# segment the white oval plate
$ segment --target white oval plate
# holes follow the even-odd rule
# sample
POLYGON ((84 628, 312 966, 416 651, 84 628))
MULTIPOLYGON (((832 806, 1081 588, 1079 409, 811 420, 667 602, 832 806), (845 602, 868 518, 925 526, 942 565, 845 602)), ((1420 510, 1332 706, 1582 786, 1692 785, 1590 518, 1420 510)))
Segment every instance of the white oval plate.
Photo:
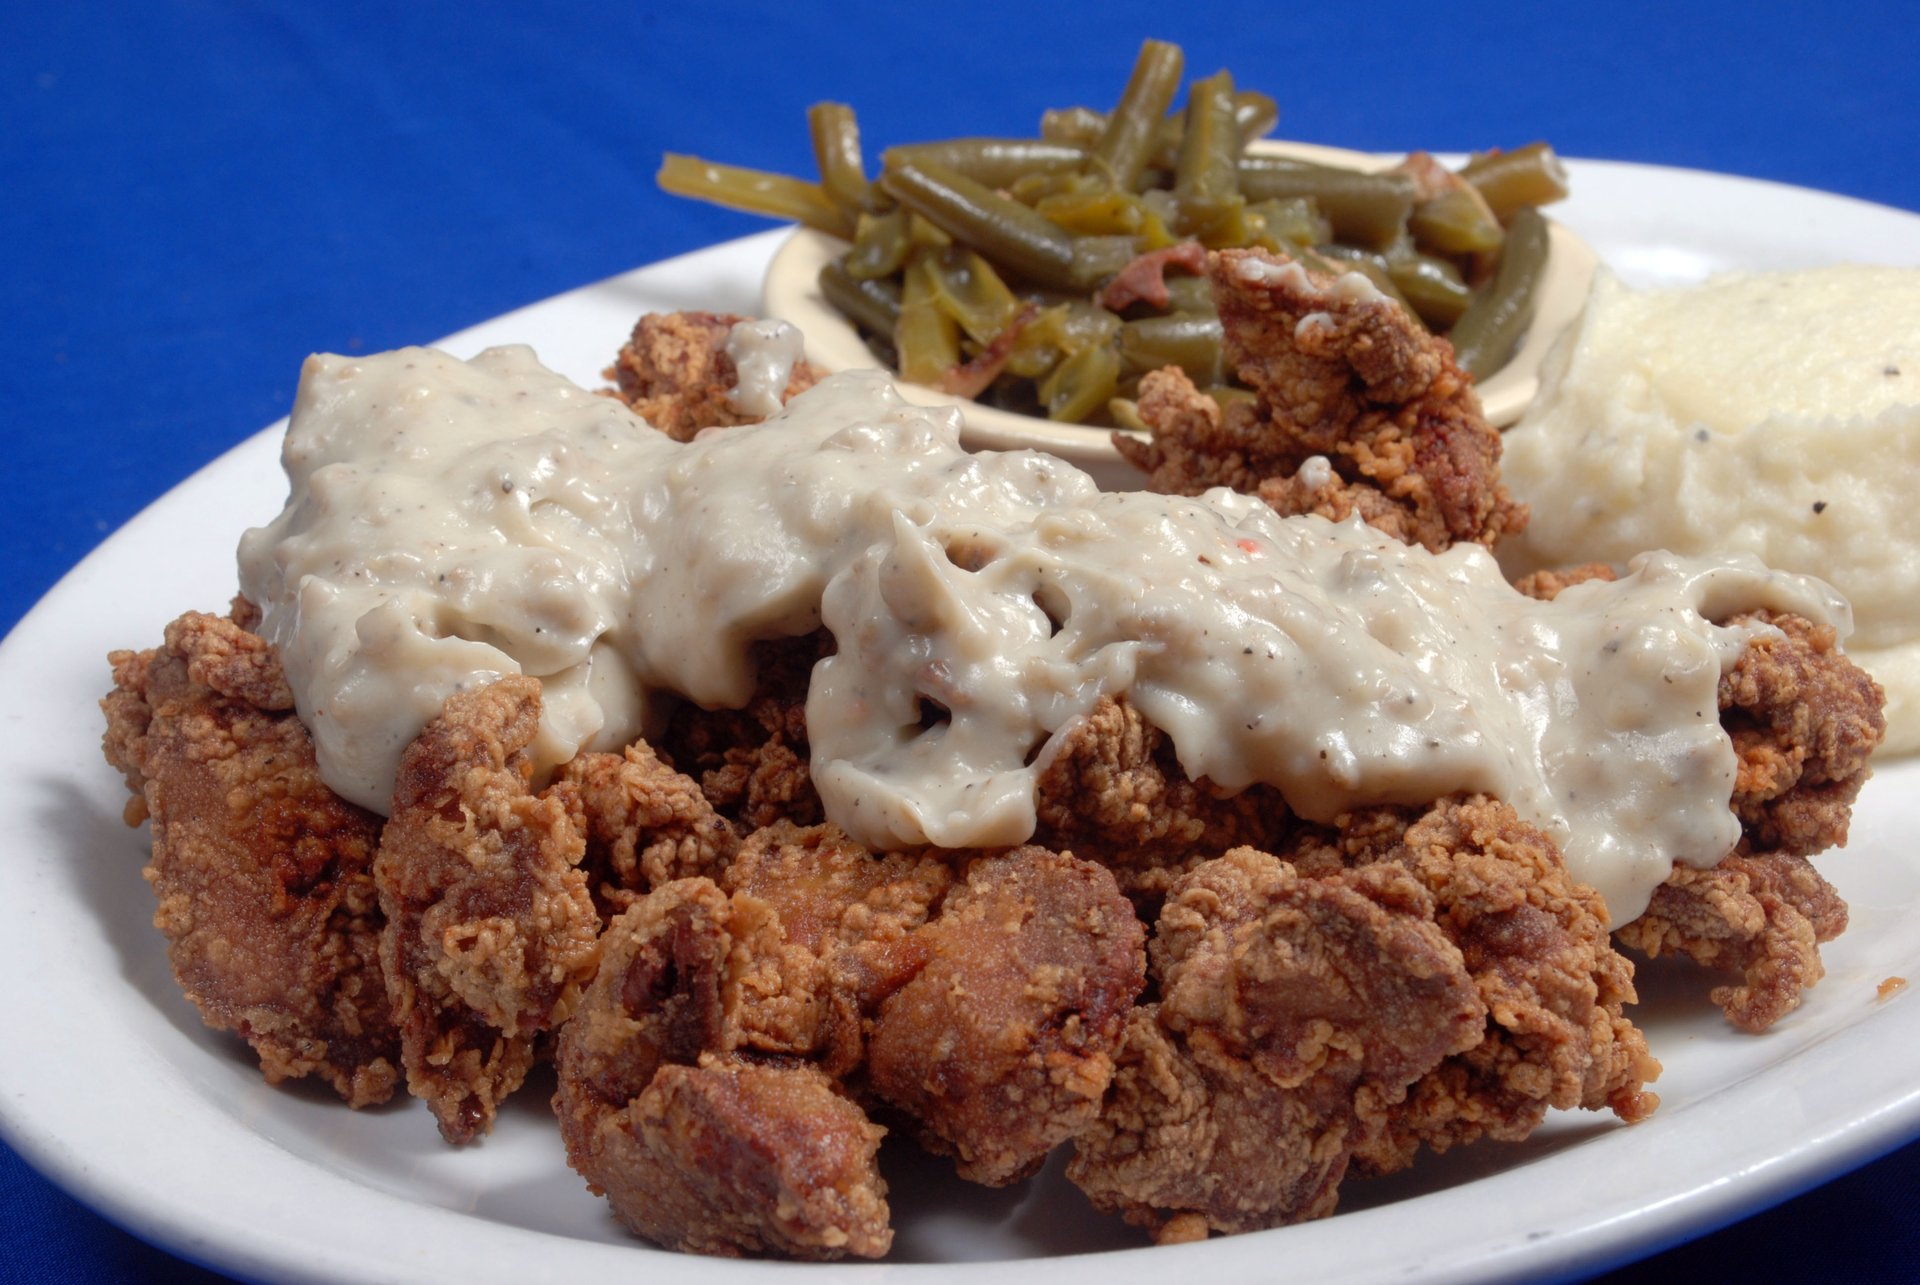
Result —
MULTIPOLYGON (((233 589, 233 549, 241 526, 269 519, 283 498, 276 425, 213 463, 147 510, 70 573, 1 645, 0 974, 9 978, 0 1024, 10 1035, 0 1070, 0 1130, 33 1165, 134 1233, 235 1275, 280 1281, 580 1281, 643 1274, 660 1283, 787 1280, 796 1268, 664 1255, 626 1237, 568 1169, 538 1081, 511 1101, 496 1135, 468 1152, 443 1147, 425 1110, 410 1102, 353 1114, 317 1090, 269 1090, 237 1041, 206 1031, 172 983, 140 871, 146 835, 121 826, 123 787, 98 754, 107 649, 151 644, 180 609, 222 605, 233 589)), ((1920 979, 1920 762, 1887 765, 1862 796, 1851 847, 1821 863, 1853 905, 1853 928, 1825 952, 1830 972, 1803 1008, 1760 1039, 1734 1034, 1700 998, 1703 979, 1684 968, 1643 969, 1640 1019, 1665 1066, 1660 1112, 1632 1129, 1586 1114, 1555 1117, 1525 1145, 1467 1147, 1389 1179, 1347 1185, 1343 1213, 1317 1224, 1169 1249, 1145 1249, 1120 1223, 1095 1216, 1053 1165, 1035 1182, 999 1193, 958 1184, 943 1163, 900 1150, 885 1157, 900 1231, 894 1263, 818 1268, 811 1280, 1054 1283, 1063 1267, 1123 1285, 1191 1275, 1219 1281, 1268 1280, 1282 1260, 1290 1278, 1329 1281, 1494 1279, 1596 1269, 1735 1218, 1920 1134, 1920 985, 1881 1001, 1876 988, 1889 975, 1920 979), (1103 1251, 1098 1261, 1063 1265, 1057 1256, 1103 1251)), ((1856 255, 1920 265, 1920 217, 1819 194, 1711 175, 1582 162, 1564 218, 1635 281, 1677 280, 1732 266, 1791 267, 1856 255)), ((640 311, 677 308, 749 309, 780 233, 769 233, 654 266, 543 302, 447 340, 463 356, 491 343, 529 341, 567 375, 592 382, 640 311)))
MULTIPOLYGON (((1558 219, 1550 221, 1549 267, 1538 288, 1534 320, 1511 360, 1477 388, 1485 415, 1496 428, 1516 423, 1538 391, 1540 366, 1550 346, 1582 310, 1596 264, 1595 252, 1574 232, 1558 219)), ((846 250, 846 241, 803 227, 782 244, 767 269, 761 297, 763 314, 791 322, 804 332, 808 358, 827 371, 871 366, 874 358, 856 329, 821 296, 817 283, 820 270, 846 250)), ((996 409, 922 385, 901 383, 902 392, 915 404, 959 406, 964 417, 963 438, 974 449, 1038 449, 1058 455, 1116 485, 1137 483, 1137 476, 1111 445, 1111 429, 1084 427, 996 409)), ((1258 152, 1362 170, 1379 170, 1397 163, 1399 158, 1305 144, 1262 140, 1253 147, 1258 152)))

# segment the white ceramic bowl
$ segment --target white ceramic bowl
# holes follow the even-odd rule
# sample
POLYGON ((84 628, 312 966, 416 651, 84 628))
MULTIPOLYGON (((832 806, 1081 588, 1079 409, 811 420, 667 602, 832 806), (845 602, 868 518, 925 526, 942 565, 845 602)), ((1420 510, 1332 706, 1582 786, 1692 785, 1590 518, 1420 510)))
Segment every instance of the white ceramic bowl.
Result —
MULTIPOLYGON (((1537 393, 1541 363, 1552 342, 1582 310, 1598 259, 1590 246, 1561 224, 1550 222, 1549 264, 1538 294, 1534 319, 1514 358, 1478 387, 1484 410, 1491 423, 1501 428, 1517 420, 1537 393)), ((826 371, 871 367, 875 359, 855 328, 821 296, 817 283, 820 268, 847 249, 841 239, 802 227, 776 251, 763 281, 762 312, 793 324, 804 333, 808 360, 826 371)), ((1060 456, 1106 480, 1119 481, 1140 476, 1121 460, 1111 443, 1112 430, 1062 423, 988 407, 928 387, 901 382, 902 393, 917 404, 961 406, 967 445, 987 449, 1039 449, 1060 456)), ((1297 143, 1260 142, 1257 152, 1376 171, 1398 163, 1398 158, 1297 143)))

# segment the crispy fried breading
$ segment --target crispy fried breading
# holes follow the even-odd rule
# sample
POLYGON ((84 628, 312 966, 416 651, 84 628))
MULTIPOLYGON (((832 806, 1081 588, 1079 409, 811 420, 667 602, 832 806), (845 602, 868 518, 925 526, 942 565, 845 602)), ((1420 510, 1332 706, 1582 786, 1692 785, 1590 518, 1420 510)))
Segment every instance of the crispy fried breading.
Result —
POLYGON ((1154 908, 1172 882, 1193 866, 1240 845, 1272 848, 1286 833, 1292 816, 1277 790, 1260 784, 1228 797, 1189 780, 1174 757, 1171 740, 1127 701, 1105 697, 1067 733, 1058 752, 1041 773, 1036 787, 1038 824, 1034 842, 1060 850, 1072 850, 1111 868, 1124 891, 1145 907, 1154 908))
POLYGON ((1744 825, 1746 849, 1755 852, 1783 852, 1803 856, 1845 843, 1853 801, 1870 773, 1869 757, 1885 736, 1884 695, 1874 680, 1840 652, 1835 630, 1795 616, 1762 611, 1750 617, 1781 631, 1753 639, 1719 685, 1720 718, 1733 740, 1741 763, 1732 806, 1744 825))
POLYGON ((126 814, 131 824, 151 816, 153 849, 145 875, 158 897, 157 917, 177 980, 208 1026, 237 1032, 254 1048, 269 1082, 316 1074, 354 1107, 386 1101, 398 1080, 399 1040, 391 1020, 377 952, 381 917, 371 872, 380 819, 340 799, 320 781, 310 738, 295 715, 283 674, 266 644, 230 619, 189 612, 168 626, 161 649, 112 654, 116 688, 102 703, 108 719, 104 751, 138 795, 126 814))
POLYGON ((1804 858, 1786 852, 1754 855, 1733 854, 1706 871, 1679 865, 1654 894, 1646 914, 1618 930, 1621 942, 1652 957, 1680 953, 1707 967, 1741 973, 1740 983, 1716 986, 1709 995, 1737 1028, 1758 1033, 1798 1006, 1804 991, 1825 976, 1818 945, 1839 935, 1847 923, 1847 904, 1804 858))
POLYGON ((805 722, 806 697, 812 666, 833 649, 832 635, 822 628, 802 637, 758 642, 751 652, 758 680, 754 697, 742 710, 706 710, 686 705, 676 712, 659 746, 678 768, 697 778, 714 807, 749 831, 785 820, 807 826, 824 820, 824 811, 811 782, 808 764, 809 746, 805 722))
MULTIPOLYGON (((745 317, 702 312, 642 315, 605 377, 616 382, 616 396, 656 428, 679 441, 688 441, 702 428, 753 423, 760 417, 736 411, 725 396, 736 384, 739 373, 724 348, 731 328, 745 317)), ((782 402, 811 387, 818 376, 804 360, 795 363, 782 402)))
POLYGON ((752 895, 771 905, 789 941, 816 953, 826 970, 827 1014, 820 1055, 823 1068, 859 1087, 868 1023, 879 1003, 927 964, 928 945, 912 932, 932 915, 954 880, 948 864, 936 856, 907 853, 872 854, 831 825, 800 828, 784 821, 753 833, 721 880, 727 890, 752 895))
POLYGON ((884 1193, 873 1159, 880 1133, 818 1067, 790 1059, 812 1053, 823 1037, 826 971, 810 949, 787 938, 771 905, 744 892, 729 896, 705 877, 670 882, 639 899, 608 926, 599 970, 558 1041, 559 1088, 554 1101, 571 1163, 629 1227, 658 1243, 711 1253, 782 1252, 805 1257, 883 1254, 890 1242, 884 1193), (786 1058, 771 1066, 750 1063, 766 1056, 786 1058))
POLYGON ((1356 1159, 1356 1169, 1377 1174, 1404 1168, 1423 1144, 1439 1152, 1484 1137, 1513 1141, 1527 1137, 1550 1109, 1610 1109, 1627 1121, 1645 1118, 1658 1102, 1643 1086, 1660 1073, 1643 1036, 1622 1010, 1635 1001, 1632 966, 1611 944, 1605 905, 1595 891, 1572 878, 1552 841, 1502 802, 1475 796, 1441 801, 1430 809, 1371 809, 1341 818, 1337 828, 1306 830, 1288 856, 1308 871, 1393 864, 1413 874, 1433 898, 1435 923, 1459 949, 1487 1012, 1484 1036, 1422 1076, 1402 1103, 1383 1113, 1356 1159))
POLYGON ((386 921, 380 954, 396 1022, 401 1030, 408 1089, 428 1103, 448 1141, 466 1144, 490 1129, 498 1103, 521 1083, 534 1058, 535 1037, 566 1019, 596 961, 598 921, 579 863, 585 844, 559 800, 534 796, 526 748, 534 740, 540 712, 539 682, 512 675, 478 690, 456 693, 406 750, 398 770, 392 811, 373 868, 386 921))
POLYGON ((925 966, 884 1000, 873 1022, 867 1051, 867 1077, 876 1095, 913 1117, 928 1148, 954 1155, 960 1176, 992 1186, 1012 1182, 1036 1170, 1050 1150, 1092 1122, 1109 1082, 1128 1011, 1144 982, 1143 928, 1105 868, 1033 846, 971 863, 964 883, 949 893, 938 916, 912 935, 926 954, 925 966))
POLYGON ((829 1076, 810 1064, 760 1065, 707 1058, 695 1066, 663 1065, 639 1098, 604 1117, 593 1141, 596 1180, 622 1222, 641 1236, 672 1248, 717 1255, 774 1254, 813 1260, 884 1256, 892 1242, 885 1183, 874 1160, 885 1129, 870 1122, 857 1105, 837 1093, 829 1076))
POLYGON ((1297 269, 1263 250, 1226 250, 1210 256, 1209 273, 1224 330, 1227 361, 1255 398, 1214 407, 1180 372, 1167 370, 1143 378, 1139 406, 1151 440, 1116 433, 1114 443, 1123 456, 1147 473, 1152 489, 1192 495, 1219 484, 1259 496, 1283 514, 1316 513, 1337 520, 1356 513, 1399 539, 1437 550, 1465 540, 1489 545, 1525 526, 1526 511, 1498 481, 1500 437, 1485 421, 1471 387, 1445 340, 1430 337, 1397 305, 1372 290, 1349 288, 1349 280, 1297 269), (1302 467, 1319 455, 1329 467, 1302 467))
POLYGON ((715 811, 695 782, 666 765, 645 742, 636 742, 620 753, 582 753, 563 766, 548 792, 565 805, 586 840, 585 870, 605 918, 630 904, 633 897, 672 880, 700 875, 717 876, 739 847, 735 828, 715 811))
POLYGON ((1459 951, 1433 921, 1433 898, 1414 876, 1387 863, 1311 877, 1264 853, 1243 847, 1198 867, 1173 886, 1158 923, 1151 954, 1162 1001, 1135 1010, 1112 1091, 1095 1123, 1080 1134, 1068 1173, 1099 1207, 1116 1211, 1164 1239, 1188 1239, 1209 1229, 1231 1232, 1281 1225, 1331 1213, 1348 1164, 1375 1119, 1441 1059, 1479 1042, 1487 1015, 1459 951))

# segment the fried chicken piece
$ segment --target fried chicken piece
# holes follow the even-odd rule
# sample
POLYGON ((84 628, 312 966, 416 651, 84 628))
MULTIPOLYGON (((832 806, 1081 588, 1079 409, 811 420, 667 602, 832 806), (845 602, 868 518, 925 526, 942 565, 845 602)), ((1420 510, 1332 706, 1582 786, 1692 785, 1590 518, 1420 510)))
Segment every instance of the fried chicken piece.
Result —
POLYGON ((832 825, 801 828, 781 821, 750 836, 721 879, 724 889, 758 898, 772 907, 789 941, 816 954, 826 970, 827 1017, 820 1055, 823 1068, 836 1077, 856 1076, 864 1056, 868 1020, 878 1004, 928 963, 929 944, 913 932, 932 916, 954 880, 949 866, 936 856, 908 853, 872 854, 832 825))
POLYGON ((1110 1081, 1128 1014, 1145 981, 1144 929, 1105 868, 1032 846, 972 862, 964 883, 949 894, 938 916, 911 936, 927 957, 925 966, 884 1000, 872 1024, 867 1053, 867 1077, 875 1095, 912 1116, 928 1149, 954 1155, 961 1177, 988 1185, 1004 1185, 1033 1173, 1051 1149, 1093 1122, 1110 1081))
POLYGON ((582 753, 563 766, 548 793, 562 802, 586 841, 585 869, 604 918, 610 918, 639 895, 672 880, 698 875, 717 876, 738 849, 739 839, 732 825, 718 814, 693 780, 671 769, 642 741, 618 753, 582 753))
MULTIPOLYGON (((1838 893, 1802 858, 1846 841, 1853 801, 1870 774, 1870 756, 1884 736, 1883 694, 1874 681, 1840 651, 1835 631, 1797 616, 1762 611, 1728 621, 1754 620, 1778 630, 1753 638, 1718 684, 1721 720, 1733 741, 1740 765, 1730 805, 1743 824, 1739 847, 1712 870, 1676 866, 1640 918, 1616 930, 1619 941, 1652 957, 1678 952, 1708 967, 1743 973, 1742 982, 1716 987, 1710 995, 1736 1027, 1758 1033, 1798 1006, 1802 992, 1825 975, 1817 947, 1845 930, 1848 909, 1838 893)), ((1545 599, 1584 579, 1612 579, 1610 569, 1598 564, 1569 572, 1541 573, 1520 582, 1522 591, 1545 599)))
POLYGON ((1846 842, 1851 806, 1870 773, 1869 758, 1885 736, 1884 694, 1874 680, 1840 652, 1835 630, 1797 616, 1761 611, 1747 617, 1781 631, 1752 640, 1719 685, 1720 718, 1733 740, 1741 762, 1732 805, 1743 824, 1746 850, 1806 856, 1846 842))
POLYGON ((1758 1034, 1800 1004, 1801 993, 1825 975, 1817 946, 1843 932, 1848 918, 1846 903, 1803 857, 1787 853, 1735 854, 1704 871, 1680 864, 1654 894, 1646 914, 1618 930, 1620 941, 1653 957, 1678 952, 1707 967, 1741 973, 1741 983, 1716 986, 1709 995, 1736 1027, 1758 1034))
POLYGON ((169 625, 159 650, 112 653, 115 689, 102 703, 108 722, 104 751, 136 793, 127 821, 152 820, 152 857, 144 872, 158 899, 155 923, 166 937, 175 978, 209 1027, 235 1031, 253 1047, 270 1084, 314 1074, 354 1107, 386 1101, 398 1080, 399 1040, 391 1019, 378 956, 381 915, 371 873, 380 819, 339 798, 320 781, 311 740, 292 710, 292 697, 269 645, 230 619, 190 611, 169 625))
POLYGON ((1441 801, 1428 810, 1377 808, 1340 818, 1337 830, 1306 831, 1288 856, 1305 871, 1396 865, 1414 876, 1433 898, 1435 923, 1459 949, 1487 1013, 1483 1037, 1423 1075, 1402 1103, 1383 1113, 1355 1160, 1356 1171, 1381 1174, 1406 1167, 1423 1144, 1438 1152, 1486 1137, 1512 1142, 1526 1138, 1552 1109, 1611 1110, 1625 1121, 1643 1119, 1658 1103, 1644 1088, 1661 1070, 1623 1008, 1635 1002, 1632 965, 1612 947, 1605 904, 1597 893, 1572 877, 1553 841, 1503 802, 1472 796, 1441 801))
POLYGON ((1185 871, 1236 846, 1273 847, 1288 832, 1292 815, 1277 790, 1260 784, 1228 797, 1188 779, 1174 755, 1171 740, 1126 700, 1105 697, 1066 734, 1059 751, 1041 773, 1036 787, 1038 824, 1034 842, 1056 849, 1082 852, 1110 868, 1126 893, 1151 913, 1169 888, 1185 871))
POLYGON ((586 845, 559 800, 534 796, 526 748, 535 738, 540 711, 539 680, 517 675, 453 696, 406 750, 399 764, 392 811, 373 865, 386 922, 379 948, 411 1093, 427 1102, 448 1142, 466 1144, 490 1130, 498 1103, 521 1083, 534 1060, 536 1036, 565 1020, 596 963, 599 922, 579 863, 586 845))
MULTIPOLYGON (((654 427, 678 441, 689 441, 702 428, 754 423, 761 417, 736 410, 726 396, 738 383, 738 370, 725 348, 732 327, 747 318, 726 314, 686 311, 642 316, 604 377, 616 382, 615 395, 654 427)), ((811 387, 819 378, 807 361, 796 361, 781 399, 783 403, 811 387)))
POLYGON ((823 970, 810 949, 788 940, 771 905, 743 892, 729 896, 704 877, 668 883, 637 901, 608 927, 599 971, 558 1041, 559 1088, 554 1101, 571 1164, 596 1192, 607 1195, 618 1218, 638 1234, 665 1245, 716 1254, 776 1252, 811 1258, 884 1254, 890 1243, 884 1185, 874 1163, 881 1131, 815 1065, 791 1060, 814 1051, 824 1024, 823 970))
POLYGON ((758 680, 753 700, 742 710, 707 710, 685 705, 673 718, 659 746, 676 767, 697 778, 713 807, 737 823, 742 831, 752 831, 785 820, 804 826, 822 822, 825 812, 811 783, 805 705, 812 666, 833 649, 832 635, 823 629, 800 637, 755 643, 752 654, 758 680))
POLYGON ((1438 1062, 1479 1042, 1487 1015, 1459 951, 1432 921, 1434 900, 1415 877, 1387 864, 1308 877, 1269 854, 1243 847, 1198 867, 1174 885, 1158 923, 1151 954, 1162 1000, 1134 1011, 1112 1090, 1096 1121, 1077 1137, 1068 1175, 1100 1208, 1119 1212, 1163 1241, 1271 1227, 1329 1214, 1352 1156, 1376 1118, 1438 1062))
POLYGON ((812 1064, 764 1065, 724 1062, 710 1057, 695 1066, 663 1066, 645 1091, 623 1111, 611 1116, 598 1138, 604 1191, 621 1221, 637 1234, 667 1247, 712 1255, 773 1254, 809 1260, 884 1256, 893 1242, 885 1186, 875 1160, 884 1129, 870 1122, 857 1105, 835 1092, 832 1079, 812 1064))
POLYGON ((1261 250, 1225 250, 1211 256, 1208 270, 1225 333, 1226 358, 1255 399, 1221 408, 1197 392, 1183 373, 1170 369, 1143 377, 1139 406, 1152 438, 1115 434, 1115 447, 1161 491, 1196 495, 1216 484, 1257 495, 1283 514, 1316 513, 1337 520, 1355 513, 1397 538, 1437 551, 1462 540, 1491 545, 1524 526, 1527 512, 1498 481, 1500 437, 1485 421, 1470 383, 1444 340, 1427 335, 1399 305, 1346 277, 1311 272, 1261 250))

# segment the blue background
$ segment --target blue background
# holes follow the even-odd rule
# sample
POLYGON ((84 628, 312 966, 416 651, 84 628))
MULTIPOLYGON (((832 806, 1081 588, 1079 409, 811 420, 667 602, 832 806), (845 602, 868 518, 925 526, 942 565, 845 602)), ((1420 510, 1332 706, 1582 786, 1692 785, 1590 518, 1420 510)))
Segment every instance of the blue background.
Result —
MULTIPOLYGON (((360 352, 431 340, 504 311, 656 259, 763 228, 761 221, 660 195, 651 177, 668 148, 799 173, 811 168, 803 110, 823 97, 852 102, 873 144, 963 133, 1030 134, 1046 106, 1111 104, 1144 34, 1182 42, 1195 73, 1223 66, 1282 102, 1281 135, 1372 150, 1460 150, 1548 138, 1565 154, 1713 169, 1801 184, 1920 211, 1920 15, 1912 5, 1784 6, 1717 4, 1522 6, 1029 5, 1009 19, 982 8, 935 4, 883 17, 875 5, 579 5, 160 2, 120 6, 28 1, 0 9, 0 410, 13 477, 0 513, 0 632, 104 536, 203 463, 286 412, 300 361, 311 350, 360 352)), ((1607 1278, 1920 1279, 1920 1146, 1911 1146, 1795 1201, 1607 1278)), ((218 1280, 120 1233, 46 1183, 0 1146, 0 1281, 218 1280)))

